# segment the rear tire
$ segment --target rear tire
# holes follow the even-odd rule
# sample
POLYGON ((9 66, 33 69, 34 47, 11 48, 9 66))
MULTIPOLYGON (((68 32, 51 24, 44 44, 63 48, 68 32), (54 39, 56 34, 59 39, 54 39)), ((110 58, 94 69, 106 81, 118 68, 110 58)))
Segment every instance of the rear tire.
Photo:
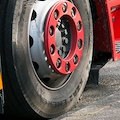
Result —
POLYGON ((2 44, 4 47, 2 50, 2 61, 3 75, 5 94, 5 113, 21 116, 32 117, 38 118, 41 116, 46 118, 50 118, 55 117, 64 113, 68 111, 78 102, 81 95, 83 91, 87 81, 91 63, 92 59, 93 39, 92 20, 89 3, 87 0, 73 0, 74 5, 77 7, 83 22, 84 34, 84 43, 83 52, 79 64, 75 70, 71 73, 70 77, 66 78, 70 80, 62 87, 54 90, 46 88, 42 83, 41 85, 40 79, 37 75, 33 67, 30 56, 28 37, 29 19, 31 14, 31 10, 35 0, 10 0, 8 6, 6 17, 5 30, 4 40, 2 44))

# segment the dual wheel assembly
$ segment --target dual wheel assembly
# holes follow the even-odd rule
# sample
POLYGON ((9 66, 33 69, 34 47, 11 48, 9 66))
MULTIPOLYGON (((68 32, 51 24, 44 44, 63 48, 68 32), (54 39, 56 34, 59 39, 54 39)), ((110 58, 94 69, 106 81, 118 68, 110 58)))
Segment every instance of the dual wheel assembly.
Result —
POLYGON ((5 96, 5 113, 18 116, 20 115, 28 117, 38 117, 50 118, 55 117, 64 113, 70 110, 80 99, 81 94, 83 91, 87 81, 91 63, 92 55, 92 43, 93 38, 92 31, 92 18, 91 16, 89 2, 85 0, 45 0, 10 0, 7 4, 6 18, 4 30, 5 32, 3 38, 2 45, 5 47, 2 47, 2 55, 3 81, 5 96))

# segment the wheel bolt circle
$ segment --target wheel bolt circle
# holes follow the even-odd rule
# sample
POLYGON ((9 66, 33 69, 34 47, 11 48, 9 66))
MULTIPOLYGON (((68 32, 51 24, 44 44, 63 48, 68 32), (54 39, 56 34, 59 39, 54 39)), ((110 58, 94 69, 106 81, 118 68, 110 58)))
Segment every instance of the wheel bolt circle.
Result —
POLYGON ((56 62, 57 69, 58 68, 60 68, 61 64, 61 60, 58 58, 56 62))
POLYGON ((79 20, 77 23, 77 29, 79 32, 81 28, 81 24, 79 20))
POLYGON ((62 7, 62 11, 65 12, 66 12, 67 8, 67 4, 65 3, 63 3, 62 7))
POLYGON ((79 14, 79 12, 76 7, 71 2, 67 1, 59 1, 61 2, 56 2, 50 10, 46 19, 45 30, 44 29, 45 38, 44 36, 45 43, 44 41, 45 48, 45 52, 48 59, 48 63, 51 65, 51 69, 52 69, 57 73, 64 74, 68 74, 75 70, 75 69, 81 58, 83 42, 84 38, 83 40, 83 26, 82 22, 81 17, 79 14), (79 35, 78 35, 80 32, 81 30, 81 34, 79 35), (81 41, 79 40, 80 38, 81 40, 81 41), (53 46, 50 45, 54 44, 53 45, 53 46), (59 36, 59 40, 58 38, 59 36))

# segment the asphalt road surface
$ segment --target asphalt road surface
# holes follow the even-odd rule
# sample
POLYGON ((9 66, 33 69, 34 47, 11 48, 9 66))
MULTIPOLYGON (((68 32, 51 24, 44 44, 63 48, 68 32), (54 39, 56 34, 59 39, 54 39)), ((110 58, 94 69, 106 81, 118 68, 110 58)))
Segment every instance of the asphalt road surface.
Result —
MULTIPOLYGON (((77 106, 67 113, 66 113, 63 115, 53 119, 49 119, 52 120, 120 120, 120 60, 114 62, 111 60, 109 60, 99 71, 99 83, 97 84, 87 84, 85 89, 82 95, 81 101, 80 102, 77 106)), ((7 120, 9 120, 9 118, 4 119, 7 120)), ((0 120, 3 120, 1 117, 0 118, 0 120)), ((17 120, 19 119, 14 119, 17 120)))
POLYGON ((111 60, 109 60, 99 71, 99 83, 97 84, 91 84, 87 85, 84 92, 83 93, 81 101, 76 107, 67 113, 63 115, 56 118, 50 120, 120 120, 120 60, 114 62, 111 60))

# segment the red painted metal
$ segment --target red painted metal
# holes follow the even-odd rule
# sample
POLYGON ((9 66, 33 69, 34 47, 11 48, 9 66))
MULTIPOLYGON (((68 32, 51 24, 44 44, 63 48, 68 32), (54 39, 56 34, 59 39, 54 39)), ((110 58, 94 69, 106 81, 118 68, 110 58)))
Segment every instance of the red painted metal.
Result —
POLYGON ((109 24, 108 22, 109 25, 110 33, 111 40, 110 38, 111 42, 111 48, 113 49, 111 49, 113 57, 113 60, 116 60, 120 58, 120 52, 117 52, 115 46, 116 42, 120 42, 120 0, 106 0, 106 5, 105 3, 106 7, 108 20, 109 24))
POLYGON ((96 4, 97 18, 95 21, 94 26, 94 43, 95 49, 96 51, 100 51, 111 52, 113 57, 113 60, 116 60, 120 58, 120 0, 94 0, 96 4), (116 45, 117 43, 117 47, 116 45))
POLYGON ((110 39, 110 33, 108 23, 106 10, 105 5, 105 1, 103 0, 99 1, 101 0, 93 0, 95 1, 96 9, 97 17, 94 23, 94 47, 96 51, 98 51, 111 52, 110 39))
POLYGON ((61 74, 68 74, 72 72, 77 66, 80 60, 82 52, 83 46, 83 30, 82 21, 78 11, 76 7, 70 2, 63 0, 59 0, 61 1, 56 2, 52 7, 49 12, 46 20, 45 29, 44 37, 45 39, 44 43, 46 55, 47 55, 48 61, 54 71, 61 74), (55 41, 55 30, 59 19, 64 16, 69 22, 69 23, 71 31, 71 45, 70 50, 67 56, 63 59, 59 56, 56 48, 55 41), (82 39, 82 46, 79 50, 78 44, 78 40, 82 39), (76 56, 78 57, 77 63, 75 65, 73 61, 75 55, 76 56), (75 16, 72 16, 71 13, 72 8, 76 9, 75 10, 75 16), (79 31, 77 28, 77 23, 79 22, 81 23, 81 27, 79 31), (64 11, 62 8, 63 4, 67 5, 67 9, 64 11), (56 65, 56 62, 58 59, 60 64, 58 68, 56 65), (66 65, 70 68, 67 70, 65 69, 66 65), (55 12, 57 13, 57 17, 55 17, 55 12))

